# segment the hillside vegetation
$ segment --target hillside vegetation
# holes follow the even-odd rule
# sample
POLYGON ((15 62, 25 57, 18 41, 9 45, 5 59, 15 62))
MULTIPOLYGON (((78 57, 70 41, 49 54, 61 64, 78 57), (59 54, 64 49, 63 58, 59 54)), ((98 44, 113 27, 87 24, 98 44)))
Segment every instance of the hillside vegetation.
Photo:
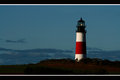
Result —
POLYGON ((0 74, 49 74, 47 75, 52 74, 120 74, 120 61, 112 61, 99 59, 95 58, 91 59, 89 58, 85 58, 87 59, 83 59, 79 62, 74 61, 76 60, 68 59, 50 59, 41 61, 38 63, 34 64, 18 65, 1 65, 0 68, 0 74))

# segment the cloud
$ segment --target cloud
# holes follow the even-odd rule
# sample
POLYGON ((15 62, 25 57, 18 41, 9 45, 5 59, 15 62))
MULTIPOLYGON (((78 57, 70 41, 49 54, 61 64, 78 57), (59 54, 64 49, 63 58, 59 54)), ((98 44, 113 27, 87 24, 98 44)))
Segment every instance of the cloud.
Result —
POLYGON ((0 51, 13 51, 15 50, 4 48, 0 48, 0 51))
POLYGON ((87 51, 87 56, 91 58, 95 58, 106 59, 114 61, 116 60, 120 60, 120 50, 114 50, 108 51, 110 50, 104 50, 97 48, 88 48, 87 51))
POLYGON ((88 47, 87 45, 87 50, 92 51, 104 51, 101 49, 93 47, 88 47))
POLYGON ((0 48, 0 59, 3 60, 3 63, 0 63, 0 65, 6 65, 19 64, 23 64, 36 63, 42 60, 49 59, 64 58, 72 58, 73 51, 69 50, 54 49, 35 49, 21 50, 17 50, 2 48, 0 48))
MULTIPOLYGON (((46 48, 40 49, 42 48, 38 49, 32 49, 20 50, 8 49, 4 48, 0 48, 0 59, 1 59, 3 63, 0 63, 0 65, 19 64, 23 64, 36 63, 42 60, 49 59, 65 58, 69 58, 74 59, 75 53, 74 51, 70 50, 54 49, 47 48, 46 50, 46 48)), ((108 51, 97 48, 95 48, 87 47, 87 57, 92 58, 108 59, 109 60, 120 60, 120 50, 108 51)))
POLYGON ((5 40, 5 42, 10 43, 26 43, 25 39, 21 39, 17 40, 5 40))
POLYGON ((34 49, 22 50, 15 50, 19 52, 24 52, 29 53, 30 52, 43 53, 65 53, 63 52, 68 53, 72 53, 74 51, 70 50, 67 50, 55 49, 46 48, 48 49, 45 48, 41 49, 37 48, 39 49, 34 49))
POLYGON ((72 53, 73 51, 72 50, 68 50, 56 49, 45 48, 41 49, 37 48, 39 49, 31 49, 21 50, 17 50, 4 48, 0 48, 0 51, 10 51, 15 52, 28 53, 65 53, 63 52, 68 53, 72 53))

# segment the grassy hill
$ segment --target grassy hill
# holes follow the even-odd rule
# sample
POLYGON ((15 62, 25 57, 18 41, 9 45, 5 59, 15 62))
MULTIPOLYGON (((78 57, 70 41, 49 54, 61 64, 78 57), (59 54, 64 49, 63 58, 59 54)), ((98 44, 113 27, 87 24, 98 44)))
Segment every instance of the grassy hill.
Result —
POLYGON ((113 61, 105 60, 94 58, 95 59, 85 58, 87 59, 83 59, 79 62, 74 61, 76 60, 68 59, 51 59, 40 61, 39 63, 35 64, 19 65, 1 65, 0 68, 0 74, 49 74, 47 75, 52 74, 120 74, 120 61, 113 61))

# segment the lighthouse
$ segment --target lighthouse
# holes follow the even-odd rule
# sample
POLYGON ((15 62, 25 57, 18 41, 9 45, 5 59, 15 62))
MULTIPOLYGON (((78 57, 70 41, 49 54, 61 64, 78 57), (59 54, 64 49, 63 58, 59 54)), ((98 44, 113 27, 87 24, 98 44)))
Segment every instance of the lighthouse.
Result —
POLYGON ((76 46, 75 55, 75 59, 78 63, 81 59, 86 58, 86 33, 85 26, 86 28, 85 23, 85 22, 82 18, 77 22, 77 26, 75 27, 77 27, 76 34, 76 46))

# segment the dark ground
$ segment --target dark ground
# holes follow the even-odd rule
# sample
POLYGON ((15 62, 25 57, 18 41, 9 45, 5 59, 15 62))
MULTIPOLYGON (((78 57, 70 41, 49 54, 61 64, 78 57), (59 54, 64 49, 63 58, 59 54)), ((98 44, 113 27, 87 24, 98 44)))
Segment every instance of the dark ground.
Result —
POLYGON ((105 60, 94 58, 95 59, 85 58, 87 59, 83 59, 79 62, 74 61, 76 60, 68 59, 51 59, 40 61, 39 63, 35 64, 18 65, 1 65, 0 68, 0 74, 13 74, 13 75, 17 74, 21 75, 19 74, 38 74, 43 75, 41 74, 45 75, 43 74, 47 75, 51 74, 54 75, 58 74, 63 75, 69 74, 69 75, 86 74, 90 75, 93 74, 120 74, 120 61, 113 61, 105 60))

